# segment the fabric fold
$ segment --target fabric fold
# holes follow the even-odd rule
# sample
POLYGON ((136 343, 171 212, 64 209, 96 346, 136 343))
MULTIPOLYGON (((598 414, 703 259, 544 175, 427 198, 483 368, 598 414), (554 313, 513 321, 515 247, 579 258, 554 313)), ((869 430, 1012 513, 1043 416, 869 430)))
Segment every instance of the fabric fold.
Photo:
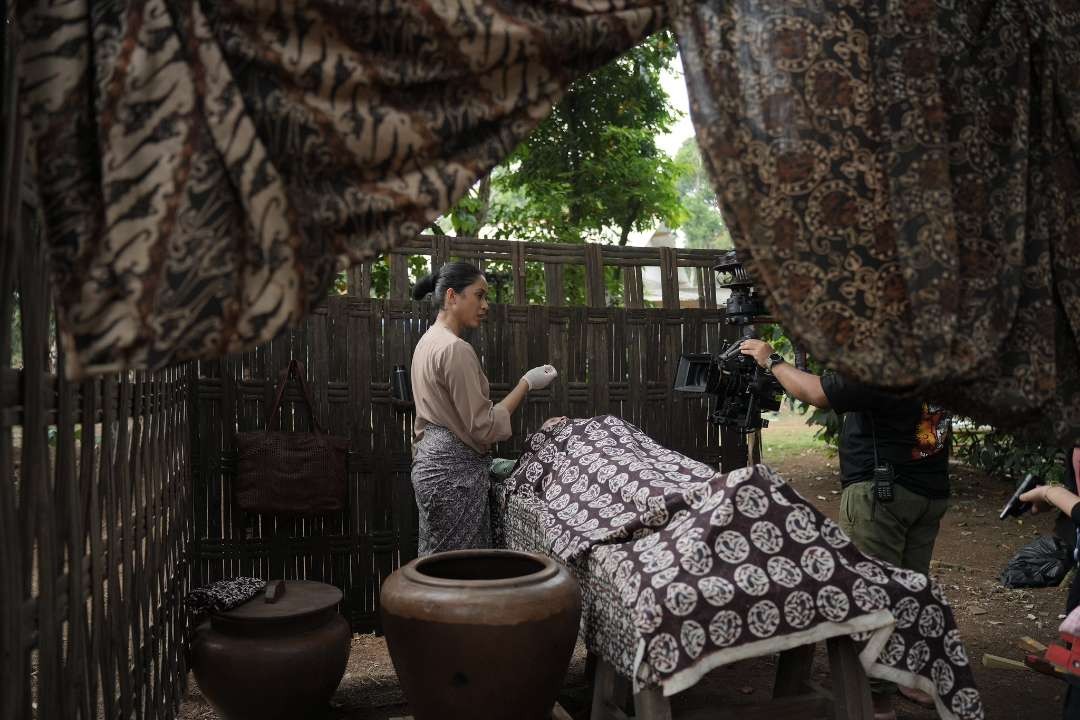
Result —
POLYGON ((299 320, 322 299, 341 266, 366 260, 421 231, 513 150, 547 115, 573 80, 627 50, 667 22, 661 0, 571 0, 492 2, 332 2, 328 0, 201 2, 194 0, 127 0, 94 7, 86 0, 24 2, 21 15, 23 112, 30 129, 31 161, 42 203, 57 295, 58 325, 71 378, 127 368, 151 368, 253 348, 299 320))
POLYGON ((672 1, 672 23, 680 44, 697 136, 735 242, 785 328, 821 360, 860 380, 945 401, 958 413, 1070 445, 1080 440, 1080 285, 1080 238, 1076 131, 1080 124, 1080 13, 1073 2, 896 3, 709 1, 672 1))
POLYGON ((778 475, 763 465, 723 473, 661 446, 625 420, 607 415, 558 421, 531 435, 514 471, 495 495, 500 534, 511 548, 551 553, 575 571, 583 588, 583 631, 587 646, 633 680, 636 688, 659 685, 666 696, 684 690, 714 667, 841 635, 851 635, 867 673, 924 689, 936 698, 942 719, 978 720, 983 717, 981 701, 952 611, 940 585, 924 575, 880 561, 861 553, 838 525, 807 502, 778 475))
POLYGON ((340 267, 364 261, 420 232, 529 135, 574 80, 670 24, 678 38, 699 143, 734 240, 784 328, 817 358, 854 378, 937 400, 977 420, 1071 446, 1080 443, 1080 15, 1075 0, 982 0, 970 3, 737 0, 479 0, 406 2, 127 0, 92 7, 88 0, 32 1, 20 4, 22 105, 50 255, 60 335, 70 377, 212 357, 252 348, 301 320, 324 296, 340 267))

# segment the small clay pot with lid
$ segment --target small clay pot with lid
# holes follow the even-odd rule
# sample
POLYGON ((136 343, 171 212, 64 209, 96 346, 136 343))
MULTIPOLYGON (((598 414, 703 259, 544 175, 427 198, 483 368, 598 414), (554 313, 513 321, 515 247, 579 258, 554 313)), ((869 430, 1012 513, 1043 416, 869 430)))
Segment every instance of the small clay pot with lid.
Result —
POLYGON ((329 701, 344 673, 351 647, 351 629, 337 609, 342 597, 341 590, 331 585, 310 580, 270 581, 265 592, 231 610, 214 614, 196 630, 191 649, 191 665, 200 690, 226 720, 288 720, 324 717, 329 709, 329 701))
POLYGON ((549 720, 577 638, 581 604, 578 584, 562 565, 545 556, 502 550, 465 550, 434 554, 411 562, 385 580, 381 595, 381 614, 390 654, 415 720, 549 720))

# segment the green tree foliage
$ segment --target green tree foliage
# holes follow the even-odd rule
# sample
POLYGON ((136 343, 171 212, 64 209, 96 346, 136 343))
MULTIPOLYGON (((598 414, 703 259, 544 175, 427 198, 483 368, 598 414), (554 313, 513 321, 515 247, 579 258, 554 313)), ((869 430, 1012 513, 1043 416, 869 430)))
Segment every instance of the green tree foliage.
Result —
POLYGON ((702 162, 699 149, 695 138, 688 138, 682 145, 676 154, 675 161, 683 170, 676 186, 686 215, 681 228, 687 238, 687 245, 691 248, 729 248, 733 247, 731 238, 723 219, 710 178, 702 162))
MULTIPOLYGON (((371 297, 384 298, 389 296, 390 280, 390 274, 389 265, 385 255, 380 255, 372 263, 371 297)), ((410 280, 412 284, 431 271, 427 256, 408 256, 408 263, 410 280)), ((335 280, 331 294, 347 295, 348 284, 346 272, 340 272, 335 280)))
MULTIPOLYGON (((526 141, 488 177, 480 181, 444 216, 427 230, 433 233, 506 238, 544 242, 580 243, 588 240, 626 244, 631 230, 644 231, 661 224, 674 228, 687 218, 677 184, 687 169, 656 147, 655 138, 669 129, 677 114, 661 84, 661 73, 670 68, 678 50, 671 34, 662 32, 573 85, 562 102, 526 141)), ((564 271, 565 301, 572 305, 585 303, 584 268, 570 265, 564 271)), ((529 303, 547 302, 543 266, 531 263, 526 268, 529 303)), ((389 270, 383 258, 373 265, 372 295, 384 298, 388 288, 389 270)), ((607 295, 612 302, 620 302, 622 286, 617 268, 607 268, 607 295)), ((509 264, 491 263, 484 269, 496 276, 509 271, 509 264)), ((512 284, 502 288, 497 280, 494 289, 497 299, 510 299, 512 284)), ((428 270, 422 259, 410 270, 414 280, 428 270)), ((334 288, 344 294, 347 284, 343 273, 334 288)))
POLYGON ((670 68, 678 50, 670 33, 660 33, 593 73, 577 81, 554 111, 493 175, 489 221, 495 225, 497 236, 519 239, 570 243, 613 240, 624 246, 632 230, 646 230, 660 224, 677 227, 685 217, 677 187, 683 168, 656 146, 655 137, 667 131, 677 116, 661 83, 661 72, 670 68))
MULTIPOLYGON (((460 199, 444 218, 443 222, 449 224, 456 236, 476 237, 487 224, 491 206, 492 184, 490 174, 483 178, 460 199)), ((442 226, 437 222, 432 224, 431 231, 436 234, 446 234, 442 226)))
POLYGON ((1049 483, 1061 483, 1064 477, 1065 450, 1030 439, 1022 438, 996 429, 978 425, 965 418, 954 421, 953 454, 970 466, 982 471, 991 476, 1019 482, 1029 473, 1034 473, 1049 483))

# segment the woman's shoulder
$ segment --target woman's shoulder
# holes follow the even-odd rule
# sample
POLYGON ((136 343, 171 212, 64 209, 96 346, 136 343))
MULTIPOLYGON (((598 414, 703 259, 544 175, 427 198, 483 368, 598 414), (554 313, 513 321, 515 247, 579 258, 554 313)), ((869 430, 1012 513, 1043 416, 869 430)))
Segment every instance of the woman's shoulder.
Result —
POLYGON ((442 349, 443 353, 450 357, 459 358, 467 358, 478 361, 478 357, 474 348, 469 342, 449 332, 452 337, 442 349))
POLYGON ((425 333, 416 347, 416 353, 427 354, 438 360, 465 358, 476 358, 475 350, 471 344, 448 330, 434 326, 425 333))

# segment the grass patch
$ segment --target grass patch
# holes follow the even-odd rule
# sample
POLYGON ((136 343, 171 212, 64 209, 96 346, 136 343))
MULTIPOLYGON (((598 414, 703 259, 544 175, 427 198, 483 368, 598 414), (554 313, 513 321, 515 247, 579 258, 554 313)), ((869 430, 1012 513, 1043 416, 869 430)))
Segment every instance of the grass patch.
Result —
POLYGON ((807 424, 805 416, 785 407, 778 412, 772 412, 762 415, 769 420, 769 427, 762 430, 762 457, 765 462, 777 462, 808 453, 822 453, 830 456, 835 455, 835 450, 822 441, 814 438, 815 429, 807 424))

